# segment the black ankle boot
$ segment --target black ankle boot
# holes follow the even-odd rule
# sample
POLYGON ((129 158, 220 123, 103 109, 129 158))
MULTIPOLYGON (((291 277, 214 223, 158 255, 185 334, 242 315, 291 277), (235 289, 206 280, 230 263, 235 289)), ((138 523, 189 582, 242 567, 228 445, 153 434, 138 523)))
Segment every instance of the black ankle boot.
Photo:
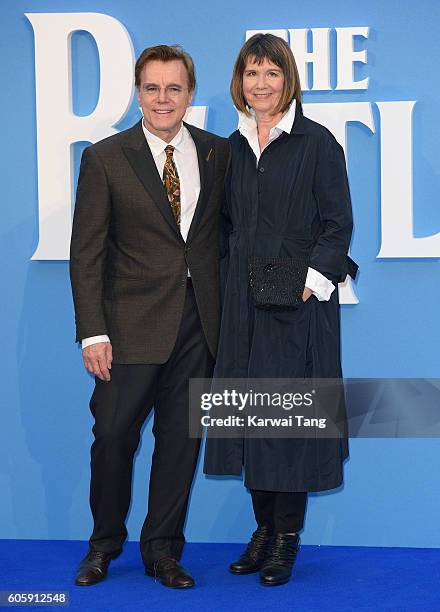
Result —
POLYGON ((274 537, 269 548, 267 556, 261 568, 260 575, 261 584, 268 586, 280 585, 289 581, 291 575, 294 562, 299 549, 300 539, 298 534, 293 535, 289 534, 278 533, 274 537))
POLYGON ((272 537, 272 530, 266 526, 261 526, 254 532, 250 541, 246 549, 237 561, 233 562, 229 567, 230 571, 235 574, 249 574, 258 571, 261 567, 266 557, 268 546, 272 537))

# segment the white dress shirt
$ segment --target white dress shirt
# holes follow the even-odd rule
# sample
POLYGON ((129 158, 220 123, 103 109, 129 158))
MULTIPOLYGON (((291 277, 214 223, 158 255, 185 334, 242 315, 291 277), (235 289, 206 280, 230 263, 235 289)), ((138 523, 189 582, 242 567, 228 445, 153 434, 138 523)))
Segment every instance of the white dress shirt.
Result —
MULTIPOLYGON (((161 180, 166 159, 165 147, 171 144, 174 148, 173 157, 179 175, 181 196, 181 215, 180 230, 183 240, 186 241, 201 189, 197 152, 194 142, 188 130, 183 124, 174 138, 168 143, 150 132, 142 122, 143 131, 157 168, 161 180)), ((100 335, 87 338, 82 340, 82 349, 98 342, 110 342, 108 335, 100 335)))
POLYGON ((166 146, 171 145, 174 147, 173 158, 179 175, 181 196, 180 195, 181 207, 181 214, 180 229, 182 237, 186 241, 201 189, 197 152, 195 145, 187 128, 182 124, 181 128, 176 136, 168 143, 167 143, 147 130, 142 122, 143 130, 156 165, 159 175, 162 180, 166 156, 165 150, 166 146))
MULTIPOLYGON (((284 132, 290 134, 294 123, 296 106, 296 100, 293 100, 289 108, 277 124, 271 128, 269 135, 269 140, 265 146, 261 151, 258 139, 258 130, 256 118, 253 109, 250 109, 251 117, 242 112, 238 111, 239 119, 238 130, 247 140, 256 157, 257 166, 262 152, 266 147, 284 132)), ((335 288, 334 284, 317 270, 309 267, 306 279, 305 286, 310 289, 319 301, 328 301, 335 288)))

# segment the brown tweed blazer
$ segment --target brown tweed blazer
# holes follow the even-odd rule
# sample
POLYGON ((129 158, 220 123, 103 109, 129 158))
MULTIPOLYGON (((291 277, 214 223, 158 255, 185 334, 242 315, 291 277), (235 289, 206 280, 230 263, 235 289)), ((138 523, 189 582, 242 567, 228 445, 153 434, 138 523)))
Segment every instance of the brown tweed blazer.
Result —
POLYGON ((224 179, 229 157, 229 145, 226 139, 186 124, 197 149, 201 186, 201 191, 186 243, 182 238, 167 199, 165 191, 139 121, 134 127, 103 140, 85 149, 82 158, 77 191, 71 243, 70 268, 76 323, 76 340, 107 333, 112 344, 114 363, 164 363, 169 357, 176 339, 184 305, 188 267, 192 278, 202 326, 212 356, 216 355, 220 316, 218 277, 218 223, 224 192, 224 179))

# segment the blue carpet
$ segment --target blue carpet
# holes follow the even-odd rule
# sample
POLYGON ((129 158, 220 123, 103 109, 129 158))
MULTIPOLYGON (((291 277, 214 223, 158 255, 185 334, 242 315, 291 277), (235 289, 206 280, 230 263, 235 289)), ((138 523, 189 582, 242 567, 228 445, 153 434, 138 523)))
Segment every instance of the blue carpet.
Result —
MULTIPOLYGON (((182 562, 193 574, 197 583, 195 588, 181 591, 168 589, 144 574, 137 543, 127 543, 122 555, 111 564, 108 579, 92 587, 75 587, 73 577, 78 563, 87 550, 85 542, 2 540, 0 544, 0 591, 64 590, 70 593, 70 606, 64 610, 141 611, 211 611, 232 610, 249 611, 296 610, 319 611, 390 610, 399 612, 409 610, 440 611, 440 549, 334 547, 302 546, 296 565, 293 579, 286 585, 271 588, 259 586, 258 575, 233 576, 227 570, 228 563, 236 557, 243 547, 235 544, 187 544, 182 562)), ((24 609, 58 609, 32 606, 24 609)))

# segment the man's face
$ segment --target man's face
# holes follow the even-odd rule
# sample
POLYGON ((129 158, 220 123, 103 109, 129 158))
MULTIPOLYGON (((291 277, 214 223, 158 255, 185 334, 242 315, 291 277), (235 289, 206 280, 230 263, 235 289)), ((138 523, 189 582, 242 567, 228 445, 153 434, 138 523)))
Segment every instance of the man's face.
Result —
POLYGON ((158 60, 151 60, 146 63, 140 75, 140 84, 138 90, 138 98, 143 114, 145 127, 152 133, 166 142, 170 142, 179 131, 185 113, 192 100, 192 93, 188 89, 188 77, 186 68, 181 60, 173 60, 166 62, 158 60))

